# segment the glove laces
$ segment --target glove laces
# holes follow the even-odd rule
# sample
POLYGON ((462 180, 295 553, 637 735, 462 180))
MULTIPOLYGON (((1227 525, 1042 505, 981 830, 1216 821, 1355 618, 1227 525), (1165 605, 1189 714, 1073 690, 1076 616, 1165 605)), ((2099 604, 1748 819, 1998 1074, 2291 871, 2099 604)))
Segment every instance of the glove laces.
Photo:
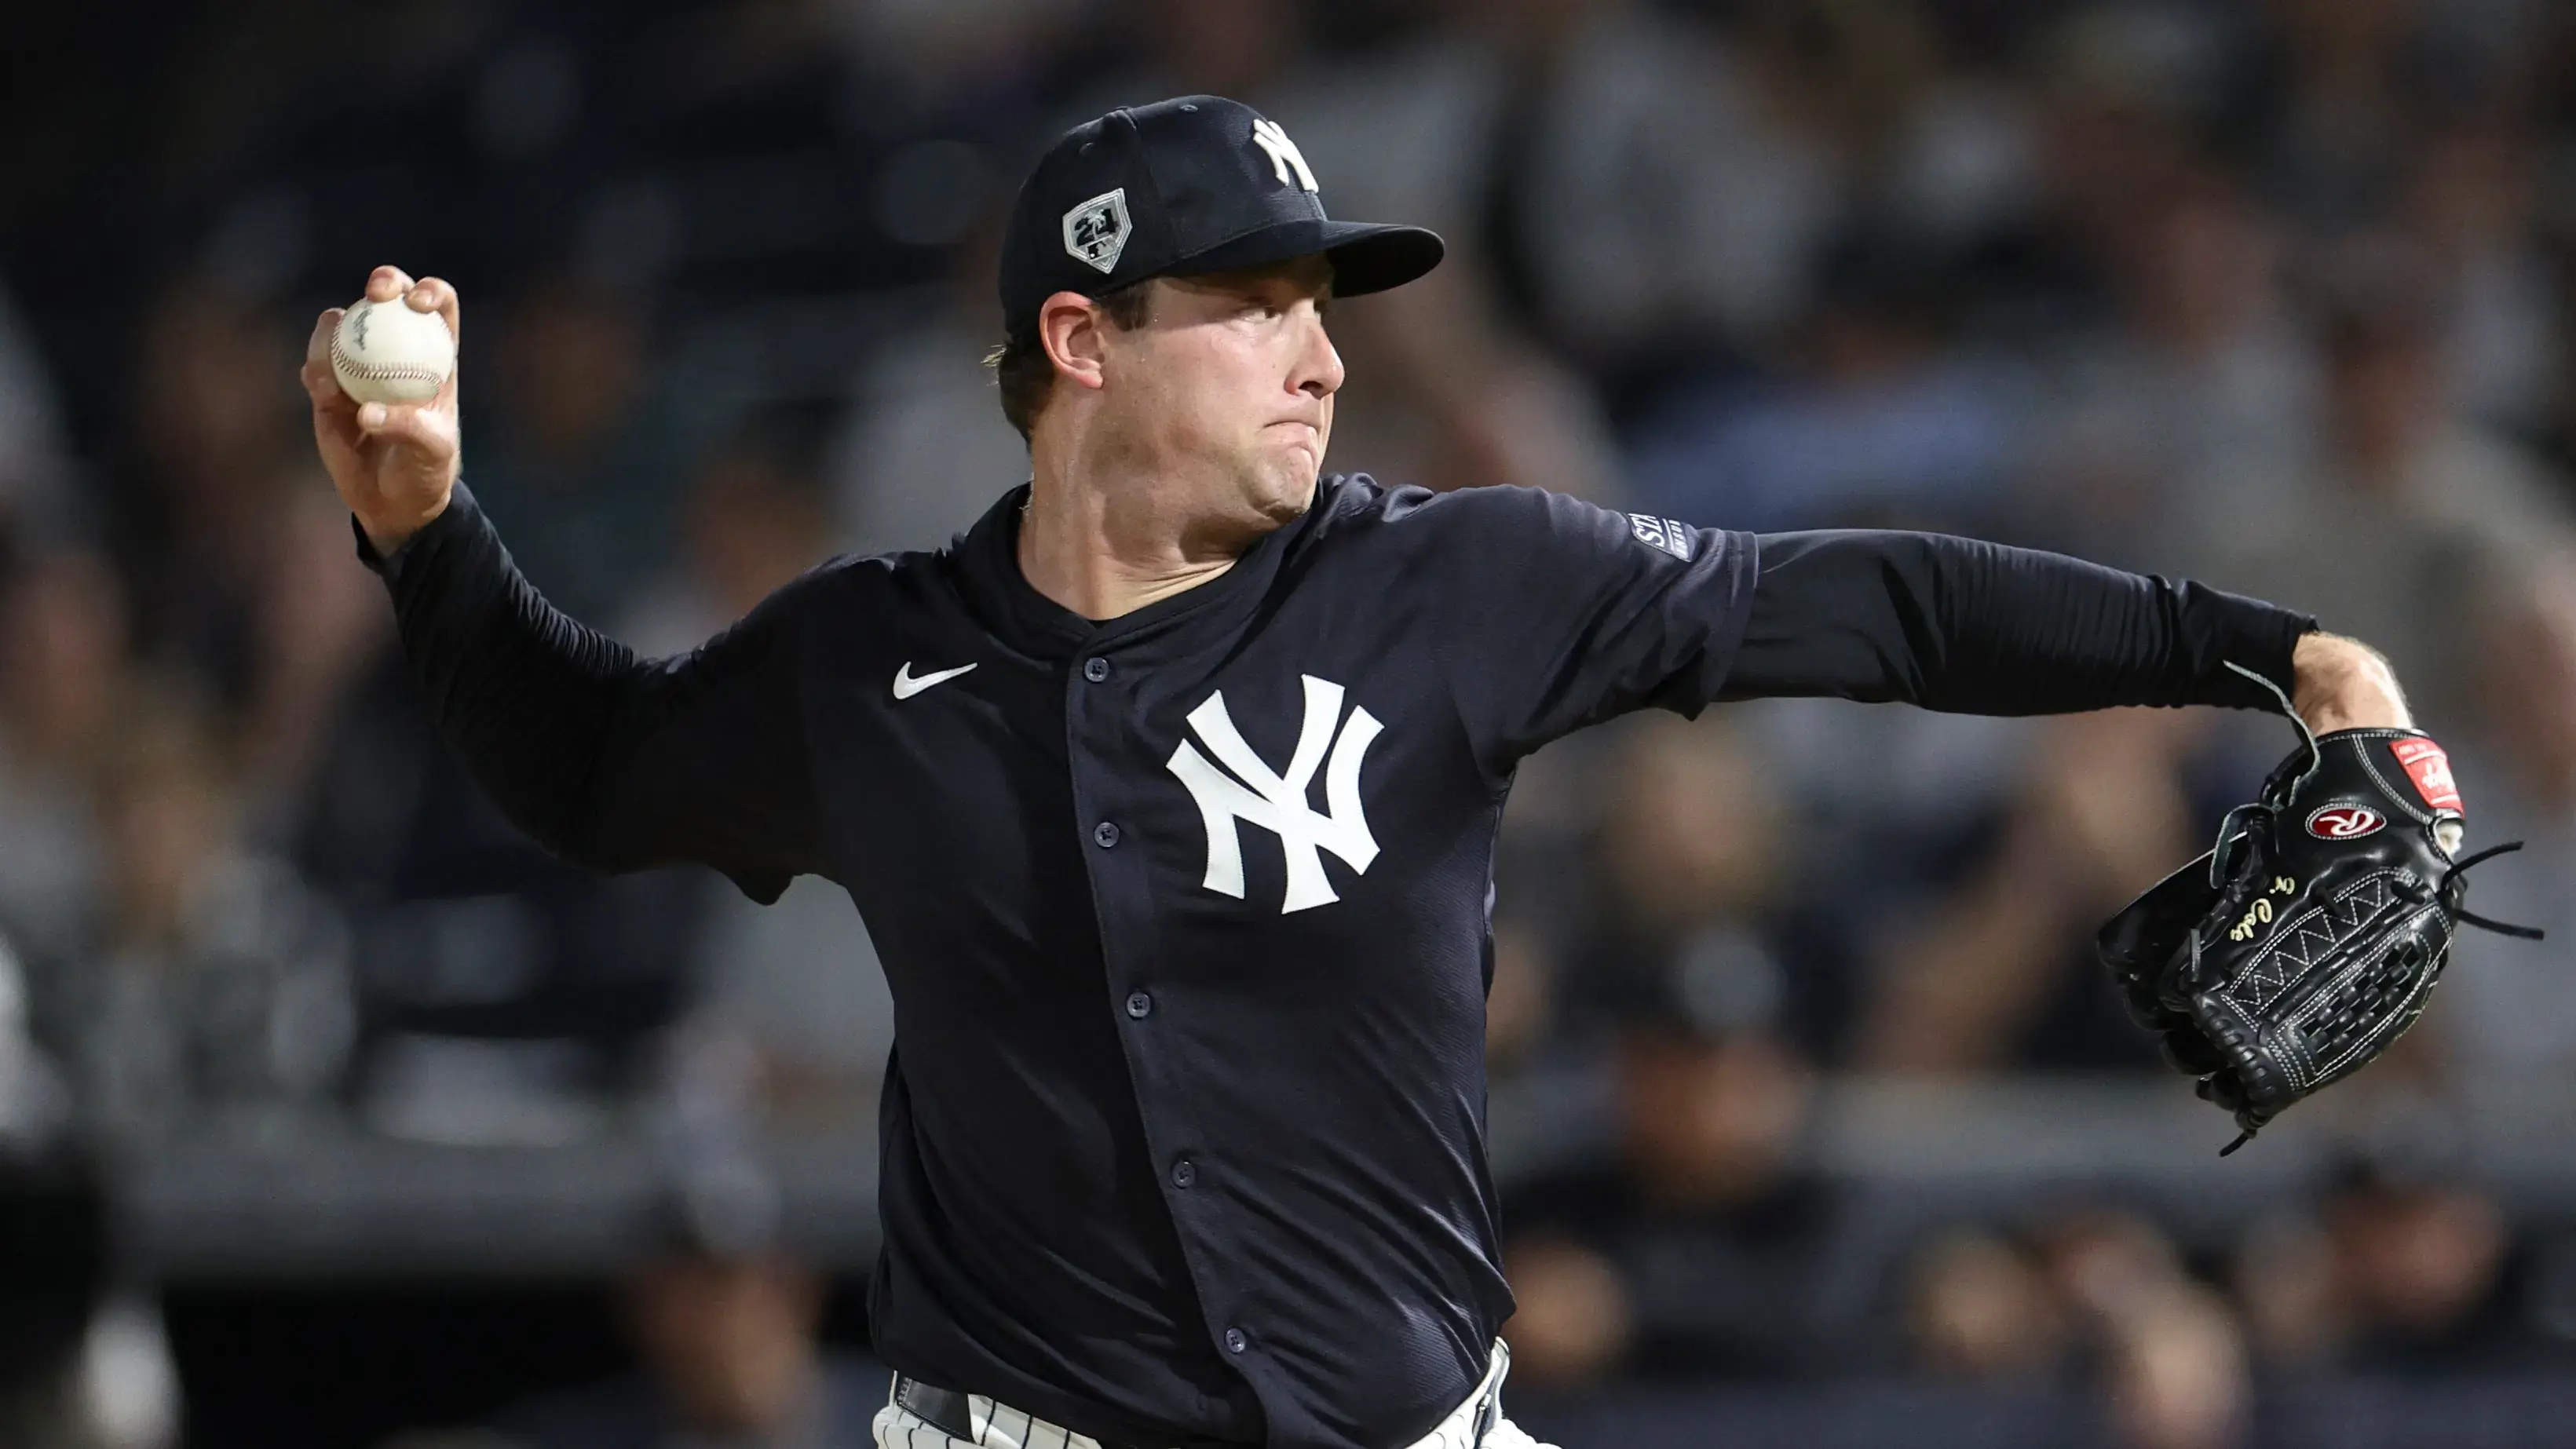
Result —
POLYGON ((2297 710, 2290 696, 2278 683, 2259 672, 2231 661, 2222 661, 2225 668, 2253 682, 2267 692, 2279 704, 2281 711, 2296 728, 2307 753, 2307 764, 2292 782, 2284 798, 2295 794, 2298 788, 2322 764, 2322 753, 2313 730, 2297 710))
POLYGON ((2459 921, 2493 932, 2520 939, 2538 941, 2547 938, 2544 930, 2499 921, 2468 911, 2452 893, 2453 884, 2473 866, 2497 856, 2522 850, 2526 842, 2512 841, 2489 847, 2452 864, 2444 873, 2436 888, 2459 921))

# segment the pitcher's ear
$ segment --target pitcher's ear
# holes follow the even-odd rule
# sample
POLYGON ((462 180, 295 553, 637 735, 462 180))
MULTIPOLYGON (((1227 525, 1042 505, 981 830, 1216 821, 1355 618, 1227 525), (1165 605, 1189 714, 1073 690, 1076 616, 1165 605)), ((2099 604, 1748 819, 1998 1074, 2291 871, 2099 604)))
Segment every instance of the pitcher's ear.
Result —
POLYGON ((1110 323, 1100 303, 1079 293, 1063 290, 1052 295, 1041 305, 1037 329, 1039 341, 1059 374, 1080 386, 1096 389, 1103 386, 1104 333, 1110 323))

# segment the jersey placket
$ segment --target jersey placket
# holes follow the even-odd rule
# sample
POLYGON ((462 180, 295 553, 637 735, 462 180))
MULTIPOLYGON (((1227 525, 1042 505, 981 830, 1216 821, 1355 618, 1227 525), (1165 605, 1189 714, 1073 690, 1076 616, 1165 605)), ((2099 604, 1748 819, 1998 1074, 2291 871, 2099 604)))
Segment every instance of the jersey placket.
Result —
POLYGON ((1187 997, 1156 976, 1157 955, 1175 949, 1174 927, 1155 912, 1152 862, 1133 820, 1144 804, 1136 793, 1169 781, 1136 735, 1141 722, 1136 685, 1157 652, 1212 623, 1205 618, 1177 621, 1133 639, 1114 622, 1084 641, 1065 677, 1067 761, 1101 946, 1106 1009, 1113 1013, 1143 1129, 1211 1345, 1227 1356, 1266 1402, 1256 1347, 1258 1325, 1246 1321, 1244 1294, 1224 1265, 1242 1258, 1226 1216, 1226 1167, 1233 1148, 1187 1105, 1198 1098, 1182 1055, 1170 1049, 1174 1010, 1187 1011, 1187 997))

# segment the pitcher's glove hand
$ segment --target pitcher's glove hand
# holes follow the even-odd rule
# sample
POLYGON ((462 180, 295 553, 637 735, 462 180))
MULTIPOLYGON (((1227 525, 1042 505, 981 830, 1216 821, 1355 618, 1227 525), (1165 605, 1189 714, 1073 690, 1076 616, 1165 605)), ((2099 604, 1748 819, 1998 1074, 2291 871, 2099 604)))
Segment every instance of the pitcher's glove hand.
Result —
POLYGON ((2229 812, 2215 848, 2145 893, 2101 928, 2096 943, 2137 1022, 2162 1036, 2166 1059, 2198 1081, 2198 1094, 2232 1113, 2243 1132, 2221 1154, 2234 1151, 2286 1107, 2363 1066, 2387 1048, 2419 1016, 2446 961, 2455 925, 2462 922, 2534 939, 2541 933, 2486 920, 2463 909, 2466 868, 2521 844, 2503 845, 2454 861, 2463 831, 2462 804, 2441 747, 2412 729, 2342 730, 2311 740, 2270 774, 2256 801, 2229 812))

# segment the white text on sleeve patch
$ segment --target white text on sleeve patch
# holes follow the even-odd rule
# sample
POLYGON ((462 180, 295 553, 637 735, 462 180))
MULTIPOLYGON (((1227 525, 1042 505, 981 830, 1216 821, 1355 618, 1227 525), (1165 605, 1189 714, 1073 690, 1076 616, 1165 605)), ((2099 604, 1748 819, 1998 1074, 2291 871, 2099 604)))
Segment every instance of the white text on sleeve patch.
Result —
POLYGON ((1645 514, 1628 514, 1634 536, 1639 542, 1661 549, 1686 562, 1692 558, 1696 535, 1688 526, 1679 521, 1645 514))

